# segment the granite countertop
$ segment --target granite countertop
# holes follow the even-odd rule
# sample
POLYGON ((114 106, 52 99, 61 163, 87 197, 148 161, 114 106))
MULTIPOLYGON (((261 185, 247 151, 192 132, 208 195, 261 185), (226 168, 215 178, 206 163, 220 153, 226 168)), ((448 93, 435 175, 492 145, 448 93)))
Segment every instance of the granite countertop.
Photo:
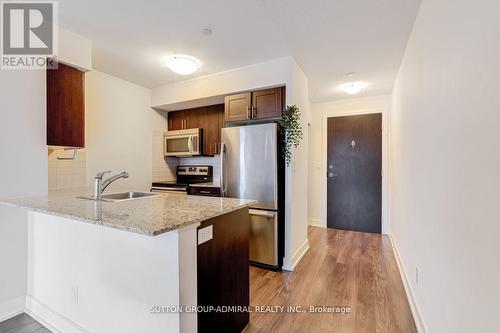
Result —
POLYGON ((205 182, 203 183, 196 183, 188 185, 191 187, 207 187, 220 188, 220 184, 217 182, 205 182))
MULTIPOLYGON (((36 197, 8 199, 0 199, 0 204, 23 208, 34 211, 123 230, 153 236, 184 227, 246 207, 255 202, 251 200, 227 198, 182 195, 176 194, 160 193, 154 196, 122 201, 112 202, 97 201, 77 198, 79 196, 84 196, 91 192, 87 190, 68 190, 50 191, 48 195, 36 197)), ((122 191, 111 191, 104 194, 114 193, 122 191)))

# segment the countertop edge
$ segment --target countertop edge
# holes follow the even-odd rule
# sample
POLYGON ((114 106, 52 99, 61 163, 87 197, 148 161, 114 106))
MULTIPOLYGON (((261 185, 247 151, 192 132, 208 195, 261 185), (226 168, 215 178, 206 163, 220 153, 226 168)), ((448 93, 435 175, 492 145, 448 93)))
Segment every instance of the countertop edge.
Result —
POLYGON ((202 218, 198 218, 169 227, 158 230, 152 231, 145 230, 112 223, 108 223, 98 219, 90 219, 76 215, 57 212, 21 204, 0 200, 0 205, 4 205, 9 207, 23 209, 30 211, 63 218, 74 220, 81 222, 110 228, 127 232, 132 232, 134 233, 152 237, 176 230, 217 217, 251 206, 256 201, 252 200, 233 208, 227 209, 222 212, 208 215, 202 218))

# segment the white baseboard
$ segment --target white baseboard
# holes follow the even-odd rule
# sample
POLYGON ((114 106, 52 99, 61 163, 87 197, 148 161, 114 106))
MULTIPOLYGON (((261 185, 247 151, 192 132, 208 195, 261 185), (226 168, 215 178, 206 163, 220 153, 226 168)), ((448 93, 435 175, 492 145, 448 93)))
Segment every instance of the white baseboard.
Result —
POLYGON ((26 313, 42 324, 44 326, 54 333, 89 333, 89 332, 72 321, 38 300, 31 296, 26 296, 26 313))
POLYGON ((24 297, 18 297, 11 300, 4 302, 0 303, 0 322, 2 322, 9 319, 14 317, 24 312, 25 308, 25 302, 26 298, 24 297))
POLYGON ((423 321, 419 307, 413 292, 407 276, 406 272, 402 263, 401 257, 395 240, 392 236, 392 234, 389 234, 389 238, 390 238, 393 250, 404 287, 410 307, 417 329, 418 333, 425 333, 426 331, 425 325, 423 321))
POLYGON ((322 224, 320 219, 311 219, 310 218, 309 223, 310 226, 319 227, 325 228, 326 226, 322 224))
POLYGON ((302 258, 309 249, 309 242, 307 238, 304 242, 297 250, 292 256, 291 259, 287 258, 284 258, 283 269, 289 271, 293 271, 302 258))

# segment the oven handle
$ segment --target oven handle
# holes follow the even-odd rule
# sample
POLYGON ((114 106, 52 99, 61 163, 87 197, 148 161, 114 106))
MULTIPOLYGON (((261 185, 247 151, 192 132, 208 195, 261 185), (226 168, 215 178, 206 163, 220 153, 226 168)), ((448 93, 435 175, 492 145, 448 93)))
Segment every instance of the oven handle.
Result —
POLYGON ((152 189, 151 187, 151 192, 164 192, 169 191, 182 192, 186 192, 188 191, 184 188, 166 187, 153 187, 152 189))

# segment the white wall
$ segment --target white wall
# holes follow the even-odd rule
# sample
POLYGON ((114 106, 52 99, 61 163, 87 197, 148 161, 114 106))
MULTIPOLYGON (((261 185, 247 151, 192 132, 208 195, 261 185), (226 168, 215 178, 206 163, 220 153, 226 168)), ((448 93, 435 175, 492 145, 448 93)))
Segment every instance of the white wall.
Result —
POLYGON ((294 154, 293 166, 287 170, 287 189, 286 194, 287 210, 286 214, 285 257, 284 268, 292 270, 308 248, 307 233, 307 203, 301 191, 307 191, 308 174, 307 169, 308 150, 307 137, 307 123, 310 119, 308 91, 308 82, 306 76, 292 58, 281 58, 199 78, 159 87, 152 90, 152 106, 167 109, 171 106, 180 105, 188 101, 201 99, 208 100, 225 95, 241 91, 248 91, 268 87, 286 85, 286 105, 298 104, 303 114, 302 123, 305 132, 304 139, 300 147, 294 154))
MULTIPOLYGON (((327 187, 326 177, 327 167, 326 155, 327 153, 327 119, 331 117, 370 113, 383 113, 383 123, 386 124, 388 120, 388 112, 390 101, 390 96, 385 95, 379 96, 347 99, 328 102, 312 103, 311 141, 309 144, 310 153, 309 170, 309 177, 311 181, 309 195, 309 224, 322 227, 327 227, 326 205, 327 187)), ((383 177, 382 228, 382 233, 388 233, 389 229, 388 212, 388 177, 383 177)), ((385 175, 388 175, 388 126, 384 126, 383 139, 383 163, 382 167, 385 175)))
POLYGON ((199 99, 212 98, 216 96, 226 95, 230 93, 281 85, 285 84, 291 80, 291 67, 294 62, 292 58, 282 58, 270 61, 247 66, 227 71, 163 86, 158 87, 152 90, 152 106, 157 107, 199 99))
POLYGON ((59 49, 58 60, 71 66, 76 67, 83 71, 88 71, 92 69, 92 45, 90 40, 84 37, 67 30, 59 28, 59 49))
POLYGON ((497 95, 500 84, 500 22, 498 18, 500 3, 496 1, 443 0, 439 1, 423 0, 394 88, 390 126, 391 156, 390 203, 392 236, 398 248, 404 270, 428 333, 459 332, 497 332, 499 324, 498 313, 500 309, 500 269, 498 258, 500 251, 499 195, 500 183, 500 100, 497 95), (418 267, 418 282, 415 274, 418 267))
POLYGON ((101 171, 112 170, 115 174, 126 170, 131 176, 127 179, 121 179, 110 186, 111 191, 114 187, 126 187, 137 190, 149 190, 152 182, 152 171, 153 131, 166 131, 166 113, 152 110, 150 90, 98 71, 92 71, 86 74, 86 143, 87 165, 87 186, 92 186, 95 174, 101 171))
MULTIPOLYGON (((26 196, 41 194, 47 192, 47 159, 46 136, 45 81, 45 75, 43 71, 31 70, 2 70, 0 76, 0 197, 26 196)), ((27 257, 27 217, 24 211, 8 207, 0 206, 0 320, 23 310, 26 291, 27 257)))
POLYGON ((283 268, 292 271, 309 248, 307 231, 308 221, 308 210, 307 197, 304 195, 309 191, 308 176, 308 159, 309 155, 308 136, 308 124, 311 118, 310 113, 310 106, 308 80, 301 68, 293 61, 291 65, 291 69, 292 79, 287 87, 286 94, 287 105, 291 105, 295 104, 300 108, 301 116, 300 123, 303 130, 303 139, 297 149, 293 148, 292 159, 290 166, 286 170, 286 191, 285 198, 286 214, 285 237, 285 256, 283 264, 283 268))
MULTIPOLYGON (((20 197, 46 194, 48 185, 48 174, 46 136, 46 93, 45 72, 41 70, 0 70, 0 153, 2 157, 0 165, 0 197, 20 197)), ((8 207, 0 206, 0 267, 2 267, 0 275, 0 321, 24 309, 24 298, 26 294, 27 244, 27 217, 24 211, 8 207)), ((63 29, 59 29, 60 34, 59 49, 59 58, 68 63, 83 67, 91 67, 90 50, 90 42, 79 36, 68 32, 63 29)))

